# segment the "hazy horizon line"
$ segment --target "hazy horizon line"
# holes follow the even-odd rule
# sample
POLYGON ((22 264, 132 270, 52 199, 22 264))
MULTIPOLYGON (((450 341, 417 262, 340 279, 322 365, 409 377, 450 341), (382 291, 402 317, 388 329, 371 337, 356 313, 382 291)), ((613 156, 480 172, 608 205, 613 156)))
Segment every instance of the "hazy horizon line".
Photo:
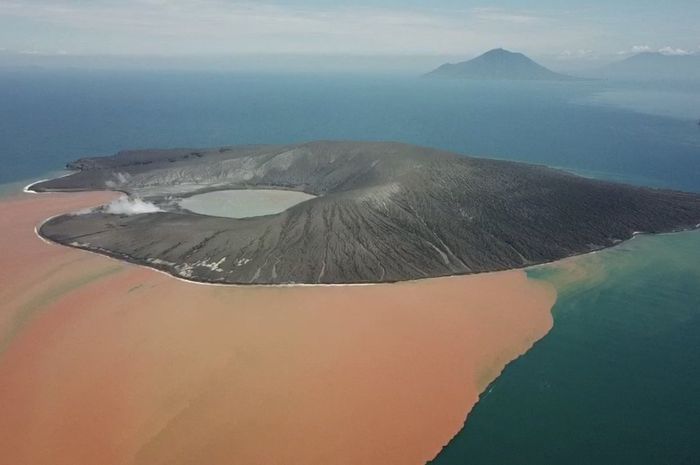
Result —
MULTIPOLYGON (((445 63, 453 63, 470 60, 482 54, 414 53, 337 53, 317 52, 295 53, 221 53, 199 54, 79 54, 30 52, 23 53, 0 49, 0 69, 26 68, 67 69, 161 70, 168 71, 182 70, 263 71, 320 72, 384 71, 389 72, 427 72, 445 63)), ((641 53, 650 52, 664 54, 660 51, 643 51, 592 57, 562 57, 558 55, 521 53, 554 70, 563 72, 592 71, 641 53)), ((683 55, 700 56, 696 53, 683 55)), ((508 49, 515 52, 519 50, 508 49)))

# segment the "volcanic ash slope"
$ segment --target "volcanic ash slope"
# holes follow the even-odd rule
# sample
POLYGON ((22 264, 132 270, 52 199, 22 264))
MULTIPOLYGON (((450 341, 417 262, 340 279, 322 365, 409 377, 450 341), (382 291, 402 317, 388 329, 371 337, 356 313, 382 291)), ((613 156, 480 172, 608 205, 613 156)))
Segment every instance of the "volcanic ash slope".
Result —
POLYGON ((105 209, 53 218, 40 228, 40 234, 52 240, 146 265, 192 280, 225 283, 350 283, 383 282, 501 270, 541 263, 614 245, 638 232, 656 233, 695 227, 700 221, 700 195, 643 188, 582 178, 542 166, 467 157, 433 149, 389 142, 321 142, 284 146, 245 146, 200 150, 184 149, 121 152, 111 157, 81 159, 68 165, 78 173, 33 186, 38 191, 93 190, 108 189, 124 191, 157 206, 152 213, 112 214, 105 209), (273 188, 301 191, 318 196, 275 215, 238 219, 199 215, 177 207, 177 199, 200 192, 243 188, 273 188))

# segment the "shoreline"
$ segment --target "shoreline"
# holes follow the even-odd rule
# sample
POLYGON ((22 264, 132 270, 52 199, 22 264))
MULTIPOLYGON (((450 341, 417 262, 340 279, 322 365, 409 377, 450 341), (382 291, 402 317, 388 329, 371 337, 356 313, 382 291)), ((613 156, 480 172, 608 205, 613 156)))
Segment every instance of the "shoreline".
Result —
POLYGON ((222 152, 214 150, 188 153, 168 150, 128 151, 105 158, 89 158, 69 165, 82 171, 69 177, 29 186, 32 191, 128 190, 135 197, 145 197, 165 212, 158 215, 111 216, 107 213, 140 213, 158 209, 100 210, 88 216, 65 216, 45 224, 40 231, 45 237, 143 265, 151 266, 192 281, 229 284, 348 284, 407 281, 425 278, 517 269, 599 249, 629 238, 636 231, 662 232, 689 228, 700 222, 700 194, 654 189, 586 179, 543 166, 464 156, 451 152, 395 142, 317 141, 290 146, 275 145, 256 151, 235 146, 222 152), (259 218, 229 218, 219 211, 191 212, 176 206, 194 192, 268 188, 281 186, 318 195, 282 214, 248 214, 259 218), (320 167, 312 172, 302 171, 311 160, 320 167))
MULTIPOLYGON (((595 243, 586 245, 589 250, 576 251, 568 255, 537 262, 520 263, 515 266, 498 267, 500 265, 481 267, 488 270, 481 271, 448 272, 441 275, 439 271, 429 275, 405 277, 405 273, 398 275, 399 279, 383 280, 384 272, 378 280, 364 280, 361 275, 358 280, 343 281, 339 279, 329 283, 314 282, 308 279, 303 282, 297 282, 288 279, 284 282, 271 282, 253 283, 235 279, 204 276, 199 276, 193 273, 188 276, 178 271, 176 267, 187 265, 181 261, 169 262, 161 260, 157 257, 148 257, 138 258, 125 253, 104 248, 76 242, 64 243, 42 234, 41 230, 45 224, 60 215, 55 215, 40 222, 36 229, 36 234, 42 238, 56 244, 84 250, 136 265, 153 269, 167 274, 177 279, 192 283, 213 286, 278 286, 282 287, 297 286, 370 286, 380 284, 389 284, 403 282, 416 282, 422 280, 475 275, 501 272, 511 270, 526 270, 530 268, 551 263, 608 249, 632 239, 639 234, 660 234, 700 229, 700 223, 686 225, 672 230, 656 233, 634 231, 627 237, 620 239, 608 239, 611 244, 598 247, 595 243)), ((56 192, 94 192, 91 190, 60 190, 50 190, 41 192, 34 190, 33 186, 51 179, 60 179, 82 171, 79 169, 67 170, 62 176, 35 181, 26 185, 22 191, 34 194, 56 192)), ((272 185, 257 186, 262 189, 281 190, 290 190, 272 185)), ((116 189, 100 189, 94 191, 119 192, 128 196, 127 192, 116 189)), ((538 165, 544 168, 561 172, 561 168, 554 168, 544 165, 538 165)), ((524 257, 520 255, 521 260, 525 261, 524 257)))
POLYGON ((64 174, 56 177, 37 180, 30 183, 24 186, 22 190, 23 193, 32 194, 40 194, 44 192, 35 191, 30 188, 35 185, 44 182, 69 176, 77 172, 78 171, 68 170, 61 170, 64 171, 68 171, 64 174))
MULTIPOLYGON (((59 216, 71 214, 67 212, 48 217, 35 227, 35 234, 43 241, 50 244, 91 252, 114 260, 150 269, 187 283, 207 286, 232 287, 358 287, 388 284, 413 283, 433 279, 443 279, 492 274, 515 270, 527 271, 529 269, 554 264, 561 261, 596 253, 616 247, 629 241, 638 236, 673 234, 700 230, 700 223, 688 228, 656 233, 634 231, 630 237, 609 246, 543 262, 498 270, 479 272, 472 272, 433 276, 411 279, 389 281, 341 283, 239 283, 234 282, 226 283, 201 280, 183 277, 171 272, 166 269, 157 267, 152 264, 107 250, 70 244, 65 244, 44 236, 40 232, 42 226, 49 221, 59 216)), ((33 194, 68 193, 111 192, 125 194, 124 192, 116 190, 80 191, 55 191, 39 192, 31 190, 31 186, 47 180, 40 180, 25 186, 25 192, 33 194)), ((71 175, 69 173, 61 177, 71 175)))

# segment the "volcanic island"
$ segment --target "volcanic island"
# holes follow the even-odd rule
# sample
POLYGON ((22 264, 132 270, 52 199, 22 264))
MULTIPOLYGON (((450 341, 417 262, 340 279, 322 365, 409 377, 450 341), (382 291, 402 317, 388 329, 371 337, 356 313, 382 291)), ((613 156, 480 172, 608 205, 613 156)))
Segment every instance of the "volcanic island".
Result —
POLYGON ((41 236, 58 243, 95 252, 161 270, 181 278, 200 282, 230 284, 350 284, 392 282, 522 268, 610 247, 639 233, 659 233, 696 228, 700 222, 700 194, 633 186, 585 178, 544 166, 466 156, 450 152, 393 142, 316 141, 304 144, 237 146, 208 149, 127 150, 108 157, 82 158, 67 165, 75 173, 32 185, 34 192, 53 192, 109 190, 122 192, 127 196, 114 204, 50 218, 37 229, 41 236), (287 193, 294 198, 267 199, 273 204, 281 202, 282 208, 250 214, 240 213, 227 215, 215 209, 227 203, 256 203, 255 197, 274 194, 287 193), (205 203, 216 213, 203 214, 188 206, 205 203))

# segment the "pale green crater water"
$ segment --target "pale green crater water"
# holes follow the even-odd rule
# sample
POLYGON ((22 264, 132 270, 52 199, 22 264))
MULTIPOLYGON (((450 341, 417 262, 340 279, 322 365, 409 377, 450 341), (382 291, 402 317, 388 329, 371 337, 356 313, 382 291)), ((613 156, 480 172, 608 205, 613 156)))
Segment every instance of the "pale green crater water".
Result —
POLYGON ((245 190, 224 190, 199 194, 183 199, 179 202, 180 207, 195 213, 212 216, 235 218, 243 218, 270 215, 282 212, 295 205, 314 198, 315 196, 301 192, 281 190, 263 189, 249 189, 245 190))

